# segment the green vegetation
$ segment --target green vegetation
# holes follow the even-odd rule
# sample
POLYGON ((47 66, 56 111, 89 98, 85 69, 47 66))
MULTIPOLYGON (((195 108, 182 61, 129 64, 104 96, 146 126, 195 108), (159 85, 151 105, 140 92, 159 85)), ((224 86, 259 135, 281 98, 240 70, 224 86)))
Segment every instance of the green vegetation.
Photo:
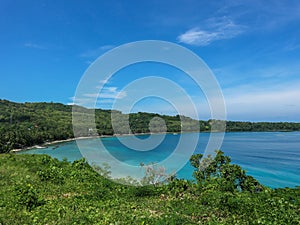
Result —
MULTIPOLYGON (((200 161, 203 156, 199 154, 191 157, 191 165, 195 167, 194 175, 195 181, 180 180, 172 177, 163 184, 156 183, 166 177, 163 168, 157 168, 153 165, 142 165, 145 170, 145 176, 140 183, 148 186, 129 186, 124 184, 140 184, 131 178, 120 179, 118 184, 109 179, 109 166, 102 168, 89 166, 84 159, 70 163, 65 160, 61 162, 46 155, 30 155, 0 154, 0 224, 250 224, 300 224, 300 187, 293 189, 288 188, 272 190, 263 186, 251 176, 247 176, 245 171, 241 167, 230 163, 230 158, 218 151, 215 158, 208 157, 200 161)), ((8 152, 12 149, 30 146, 56 140, 63 140, 73 137, 72 122, 72 106, 55 103, 15 103, 0 99, 0 153, 8 152)), ((193 131, 199 129, 203 131, 210 131, 212 123, 223 122, 218 120, 197 121, 181 116, 171 116, 140 112, 125 115, 117 111, 95 109, 96 132, 101 135, 125 134, 129 132, 121 121, 128 116, 131 133, 149 133, 149 123, 153 132, 160 132, 159 118, 165 121, 167 132, 181 132, 181 119, 185 121, 186 131, 193 131), (111 123, 111 113, 121 119, 117 129, 113 129, 111 123)), ((227 121, 227 131, 293 131, 300 130, 300 123, 265 123, 237 122, 227 121)), ((82 136, 94 135, 89 130, 83 130, 82 136)), ((92 112, 93 110, 79 107, 81 112, 92 112)))
POLYGON ((226 124, 226 131, 230 132, 233 131, 251 131, 255 132, 266 131, 286 131, 284 132, 293 131, 299 131, 300 129, 300 123, 282 122, 245 122, 231 121, 227 121, 226 124))
POLYGON ((272 190, 262 186, 254 179, 245 175, 244 171, 238 166, 230 164, 230 159, 219 151, 215 159, 208 158, 200 163, 201 155, 196 155, 191 158, 191 163, 195 168, 196 182, 174 179, 169 180, 168 184, 133 187, 115 183, 99 175, 82 159, 72 163, 57 160, 45 155, 32 155, 0 154, 0 224, 110 224, 300 224, 300 188, 292 189, 288 188, 272 190))
POLYGON ((224 153, 221 151, 217 151, 215 157, 213 158, 209 156, 201 161, 199 160, 202 158, 202 154, 197 154, 192 156, 190 160, 191 165, 196 169, 193 174, 197 181, 199 185, 203 187, 213 184, 219 189, 226 192, 228 191, 233 192, 237 190, 243 192, 247 191, 252 193, 264 191, 264 187, 256 180, 251 176, 246 175, 246 172, 239 166, 234 164, 230 164, 231 160, 228 156, 224 156, 224 153))
MULTIPOLYGON (((56 140, 64 140, 69 138, 73 138, 72 119, 72 106, 55 103, 16 103, 5 100, 0 100, 0 153, 7 152, 13 149, 23 148, 34 145, 56 140)), ((184 120, 184 131, 195 131, 200 129, 200 131, 211 131, 211 123, 218 123, 218 120, 198 121, 182 116, 171 116, 140 112, 127 115, 122 114, 121 112, 108 110, 95 109, 95 118, 97 133, 101 135, 125 134, 130 133, 122 123, 118 124, 118 128, 114 131, 111 124, 111 114, 113 113, 120 118, 128 116, 131 133, 146 133, 150 132, 148 123, 152 124, 153 132, 160 132, 161 127, 154 119, 161 118, 165 123, 167 132, 181 132, 181 120, 184 120)), ((226 131, 300 131, 300 123, 288 123, 286 122, 278 123, 260 122, 262 123, 240 122, 236 122, 228 121, 226 131)), ((85 129, 80 135, 84 136, 94 135, 85 129)), ((82 112, 88 113, 94 111, 80 107, 82 112)))
POLYGON ((12 149, 17 148, 23 148, 37 144, 41 144, 47 141, 62 140, 69 138, 73 136, 71 120, 71 107, 62 104, 54 103, 25 103, 23 104, 0 100, 0 152, 7 152, 12 149))

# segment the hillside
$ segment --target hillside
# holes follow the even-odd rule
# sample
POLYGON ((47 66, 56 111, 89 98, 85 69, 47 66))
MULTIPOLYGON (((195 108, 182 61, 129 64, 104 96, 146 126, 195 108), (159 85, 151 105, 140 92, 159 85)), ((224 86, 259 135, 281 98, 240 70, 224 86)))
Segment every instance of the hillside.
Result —
MULTIPOLYGON (((216 177, 205 182, 192 183, 188 181, 174 179, 163 185, 134 187, 115 183, 99 175, 83 160, 76 161, 72 163, 65 161, 60 162, 45 155, 30 155, 0 154, 0 224, 99 224, 103 225, 108 224, 249 224, 250 220, 252 224, 299 224, 300 218, 300 188, 290 189, 289 188, 272 190, 267 188, 262 189, 258 192, 248 188, 242 191, 236 189, 228 188, 228 177, 216 177)), ((235 168, 235 172, 241 171, 239 167, 233 165, 226 168, 235 168)), ((249 184, 257 181, 246 179, 249 184)))
MULTIPOLYGON (((56 140, 63 140, 74 137, 72 125, 72 106, 59 103, 16 103, 5 100, 0 100, 0 152, 7 152, 11 150, 30 146, 56 140)), ((129 123, 132 133, 145 133, 149 132, 149 123, 155 117, 160 117, 166 122, 167 132, 181 132, 181 124, 180 119, 183 118, 188 125, 185 131, 194 131, 200 128, 200 131, 210 131, 212 122, 219 122, 215 120, 201 121, 193 120, 187 117, 162 115, 151 113, 140 112, 129 114, 129 123)), ((285 122, 279 123, 261 122, 257 123, 247 122, 239 122, 227 121, 226 131, 300 131, 300 123, 289 123, 285 122)), ((113 130, 111 123, 111 110, 95 109, 95 117, 97 132, 100 135, 127 134, 129 131, 121 124, 117 129, 113 130)), ((86 130, 81 133, 82 136, 87 136, 91 134, 86 130)), ((117 111, 112 111, 121 117, 125 115, 117 111)), ((156 131, 160 131, 159 125, 156 131)), ((89 110, 83 108, 83 110, 89 110)))

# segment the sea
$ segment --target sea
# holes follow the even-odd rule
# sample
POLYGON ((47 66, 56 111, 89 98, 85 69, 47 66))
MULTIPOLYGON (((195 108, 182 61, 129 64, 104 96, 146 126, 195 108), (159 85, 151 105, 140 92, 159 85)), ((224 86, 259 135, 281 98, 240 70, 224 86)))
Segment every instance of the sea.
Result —
MULTIPOLYGON (((21 152, 18 154, 46 154, 51 156, 60 160, 66 159, 71 162, 78 159, 85 157, 89 163, 96 165, 112 164, 113 174, 122 173, 121 177, 133 175, 134 171, 138 170, 142 173, 144 173, 140 165, 153 165, 158 162, 156 169, 168 173, 176 173, 177 178, 193 179, 193 173, 194 169, 190 164, 188 159, 193 154, 199 153, 204 154, 206 151, 215 152, 207 148, 211 133, 202 133, 176 133, 128 136, 117 136, 97 138, 91 138, 65 142, 49 145, 42 149, 36 148, 21 152), (143 143, 147 144, 147 147, 143 147, 143 143), (168 167, 163 171, 161 168, 168 167)), ((261 183, 272 188, 279 188, 300 186, 300 132, 227 132, 219 149, 232 159, 232 163, 240 165, 247 173, 255 178, 261 183)))

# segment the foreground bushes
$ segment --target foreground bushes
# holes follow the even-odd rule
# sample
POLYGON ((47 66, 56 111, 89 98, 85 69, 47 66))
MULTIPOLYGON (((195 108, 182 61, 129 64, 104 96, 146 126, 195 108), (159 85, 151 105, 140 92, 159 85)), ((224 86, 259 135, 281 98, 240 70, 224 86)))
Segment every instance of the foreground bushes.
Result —
MULTIPOLYGON (((0 155, 0 224, 299 224, 300 218, 300 188, 292 189, 288 188, 272 190, 261 186, 253 179, 247 177, 244 172, 238 171, 242 168, 231 165, 220 151, 218 159, 224 159, 221 164, 213 163, 204 169, 198 165, 195 171, 197 182, 192 182, 184 180, 173 179, 166 185, 155 185, 140 187, 127 186, 115 183, 98 175, 84 160, 75 161, 74 163, 62 162, 44 155, 22 155, 4 154, 0 155), (228 170, 237 172, 228 174, 228 170), (239 177, 241 182, 237 183, 239 177), (244 183, 249 181, 249 185, 244 183)), ((199 162, 199 155, 192 159, 192 164, 199 162)))

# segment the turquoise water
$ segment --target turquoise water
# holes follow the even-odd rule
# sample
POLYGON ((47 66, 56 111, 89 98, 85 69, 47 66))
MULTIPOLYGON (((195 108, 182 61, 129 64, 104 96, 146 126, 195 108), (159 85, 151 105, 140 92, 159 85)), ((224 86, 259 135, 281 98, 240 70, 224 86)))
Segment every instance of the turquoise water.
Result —
MULTIPOLYGON (((251 175, 257 179, 263 184, 273 188, 284 187, 291 187, 300 186, 300 132, 237 132, 235 133, 226 133, 221 149, 227 155, 231 157, 233 163, 238 164, 247 171, 247 174, 251 175)), ((137 151, 130 149, 125 146, 115 137, 101 138, 103 144, 109 151, 111 155, 121 161, 131 165, 138 165, 142 162, 144 163, 157 162, 167 158, 174 150, 178 142, 181 135, 185 135, 185 140, 191 140, 199 136, 199 138, 195 153, 203 153, 209 138, 209 133, 186 133, 177 135, 171 134, 167 134, 159 146, 150 151, 137 151)), ((83 157, 77 146, 76 140, 68 142, 51 145, 44 149, 34 149, 22 152, 21 154, 46 154, 59 159, 67 158, 70 162, 83 157)), ((78 141, 85 146, 87 146, 84 153, 88 154, 98 148, 98 139, 84 139, 78 141)), ((177 177, 181 178, 192 179, 193 168, 187 163, 181 170, 177 172, 177 177)), ((127 143, 134 142, 134 138, 130 136, 125 136, 121 139, 126 139, 127 143)), ((181 148, 190 149, 190 142, 186 141, 181 148)), ((138 137, 144 139, 148 138, 148 135, 138 137)), ((161 138, 158 134, 156 138, 161 138)))

